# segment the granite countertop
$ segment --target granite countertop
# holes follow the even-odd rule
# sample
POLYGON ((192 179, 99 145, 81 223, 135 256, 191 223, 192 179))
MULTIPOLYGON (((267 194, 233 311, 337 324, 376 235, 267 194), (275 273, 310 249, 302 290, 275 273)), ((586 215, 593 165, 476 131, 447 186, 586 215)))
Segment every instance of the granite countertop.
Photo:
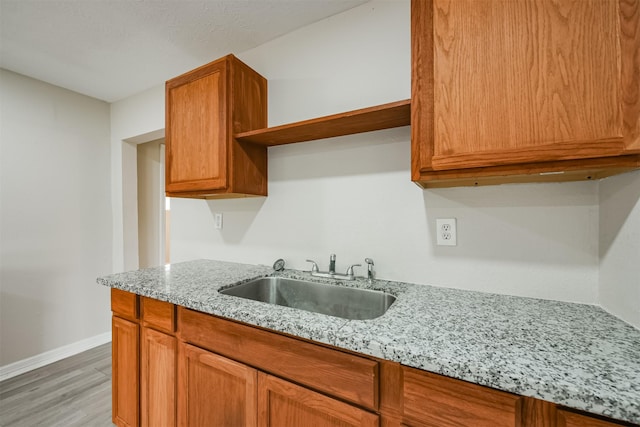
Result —
POLYGON ((312 340, 521 395, 533 397, 620 420, 640 423, 640 331, 595 306, 460 290, 424 285, 378 280, 370 287, 365 280, 339 283, 343 285, 384 290, 398 298, 383 316, 370 320, 349 320, 220 294, 218 290, 262 276, 275 275, 328 283, 335 281, 311 277, 308 273, 290 270, 275 274, 270 267, 206 260, 198 260, 161 267, 116 274, 96 279, 99 284, 174 303, 185 307, 312 340))

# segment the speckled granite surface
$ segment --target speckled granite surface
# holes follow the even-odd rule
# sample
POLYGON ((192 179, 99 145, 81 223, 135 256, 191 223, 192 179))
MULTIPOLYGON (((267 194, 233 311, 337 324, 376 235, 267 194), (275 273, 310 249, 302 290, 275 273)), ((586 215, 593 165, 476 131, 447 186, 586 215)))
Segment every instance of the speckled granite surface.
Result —
MULTIPOLYGON (((99 278, 98 283, 217 315, 332 345, 502 390, 541 399, 617 419, 640 423, 640 331, 595 306, 475 292, 421 285, 377 280, 372 288, 392 293, 397 299, 384 316, 370 320, 348 320, 219 294, 219 289, 274 273, 270 267, 205 260, 199 260, 162 267, 117 274, 99 278)), ((310 277, 307 273, 288 270, 277 275, 327 283, 332 281, 310 277)), ((363 279, 342 285, 370 288, 363 279)))

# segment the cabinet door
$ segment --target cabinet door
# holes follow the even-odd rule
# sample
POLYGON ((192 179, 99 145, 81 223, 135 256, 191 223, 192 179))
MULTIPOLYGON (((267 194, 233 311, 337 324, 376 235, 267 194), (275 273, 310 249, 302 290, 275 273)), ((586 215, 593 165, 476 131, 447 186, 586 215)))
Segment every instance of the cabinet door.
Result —
POLYGON ((227 140, 228 136, 227 99, 226 83, 227 79, 227 62, 223 60, 214 62, 167 82, 166 91, 166 192, 184 192, 205 190, 222 189, 227 186, 227 140))
POLYGON ((178 379, 178 426, 200 427, 255 427, 257 412, 257 371, 247 366, 187 344, 179 343, 178 379))
POLYGON ((120 427, 130 427, 139 425, 139 391, 138 387, 139 369, 139 326, 135 323, 114 316, 112 320, 112 422, 120 427))
POLYGON ((141 425, 150 427, 159 426, 169 427, 175 426, 176 420, 175 414, 176 364, 176 338, 143 326, 141 333, 141 371, 140 375, 141 387, 141 425))
POLYGON ((403 372, 404 381, 403 390, 405 425, 441 427, 450 426, 497 427, 513 427, 517 425, 520 418, 519 408, 522 397, 469 383, 414 369, 404 367, 403 372))
MULTIPOLYGON (((497 166, 524 165, 546 162, 613 157, 640 153, 640 101, 637 63, 633 59, 640 46, 636 29, 639 24, 637 0, 538 0, 516 1, 486 0, 413 0, 412 5, 413 86, 412 106, 413 177, 418 180, 421 172, 456 170, 497 166)), ((514 175, 523 171, 511 170, 514 175)))
POLYGON ((281 379, 259 372, 258 418, 260 427, 312 426, 317 427, 371 427, 379 425, 379 416, 356 407, 302 387, 293 384, 281 379))

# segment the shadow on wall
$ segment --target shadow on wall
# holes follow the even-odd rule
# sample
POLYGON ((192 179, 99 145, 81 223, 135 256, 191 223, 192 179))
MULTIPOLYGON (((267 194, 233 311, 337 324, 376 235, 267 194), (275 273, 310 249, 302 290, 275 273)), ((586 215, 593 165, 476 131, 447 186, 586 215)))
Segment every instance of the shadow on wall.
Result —
POLYGON ((404 171, 410 169, 410 126, 404 127, 307 142, 269 148, 269 182, 285 181, 359 175, 365 175, 404 171), (402 148, 398 148, 398 144, 402 144, 402 148))
POLYGON ((242 242, 245 236, 265 202, 266 197, 249 197, 242 199, 232 199, 206 200, 211 214, 211 224, 215 224, 215 214, 218 213, 230 214, 223 217, 223 226, 220 232, 221 237, 226 244, 238 244, 242 242))
MULTIPOLYGON (((600 204, 601 208, 600 215, 600 254, 602 258, 607 254, 613 243, 636 206, 638 206, 637 210, 640 215, 640 177, 640 171, 635 171, 612 177, 603 180, 600 184, 600 204)), ((638 223, 636 230, 640 225, 640 218, 636 218, 634 222, 638 223)))
POLYGON ((477 187, 465 187, 424 190, 424 202, 427 225, 433 236, 436 232, 435 218, 457 218, 458 247, 454 248, 443 246, 437 246, 433 238, 432 243, 435 256, 463 257, 477 259, 563 265, 594 265, 598 255, 598 192, 597 181, 553 184, 513 184, 477 187))

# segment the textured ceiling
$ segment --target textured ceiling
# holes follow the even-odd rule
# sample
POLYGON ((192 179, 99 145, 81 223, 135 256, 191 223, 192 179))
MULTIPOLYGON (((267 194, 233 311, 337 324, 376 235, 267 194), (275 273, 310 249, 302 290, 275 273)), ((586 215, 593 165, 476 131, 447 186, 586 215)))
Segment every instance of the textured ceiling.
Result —
POLYGON ((365 0, 105 0, 0 0, 0 67, 109 102, 121 99, 162 83, 170 78, 229 53, 238 53, 259 45, 286 33, 364 3, 365 0))

